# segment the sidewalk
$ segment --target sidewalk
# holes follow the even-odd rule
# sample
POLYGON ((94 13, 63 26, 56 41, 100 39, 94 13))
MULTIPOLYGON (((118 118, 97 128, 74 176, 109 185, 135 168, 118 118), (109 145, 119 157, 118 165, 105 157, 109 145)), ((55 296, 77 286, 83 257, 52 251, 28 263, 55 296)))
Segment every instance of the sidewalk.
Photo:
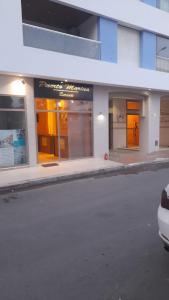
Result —
POLYGON ((142 154, 138 151, 133 151, 119 150, 110 154, 110 160, 105 161, 105 160, 97 158, 91 158, 60 162, 59 161, 58 166, 46 167, 39 165, 32 167, 23 167, 15 169, 3 170, 0 171, 0 193, 5 193, 28 188, 39 186, 43 184, 50 184, 83 178, 86 178, 91 176, 95 176, 99 174, 104 174, 112 172, 127 172, 133 168, 144 167, 153 164, 165 163, 169 163, 169 150, 164 151, 160 151, 152 154, 142 154))
POLYGON ((160 151, 155 152, 150 154, 146 154, 139 151, 126 149, 128 150, 122 149, 116 150, 110 153, 110 160, 111 160, 117 163, 120 163, 126 166, 128 165, 135 164, 149 163, 158 162, 162 161, 161 162, 169 160, 169 149, 163 148, 161 148, 160 151))
POLYGON ((4 170, 0 171, 0 191, 10 190, 15 189, 15 187, 19 185, 22 186, 31 186, 40 184, 44 183, 55 182, 61 181, 65 179, 71 179, 88 176, 93 174, 97 174, 99 172, 114 169, 124 166, 120 163, 110 161, 106 161, 102 159, 96 158, 89 158, 87 159, 82 159, 71 161, 60 162, 57 166, 47 167, 47 168, 40 165, 33 167, 27 167, 16 169, 4 170))

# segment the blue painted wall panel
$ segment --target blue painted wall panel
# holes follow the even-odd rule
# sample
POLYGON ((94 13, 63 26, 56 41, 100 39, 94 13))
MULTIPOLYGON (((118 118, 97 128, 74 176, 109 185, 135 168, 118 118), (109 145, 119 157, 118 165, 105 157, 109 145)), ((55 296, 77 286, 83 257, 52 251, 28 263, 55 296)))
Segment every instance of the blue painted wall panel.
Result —
POLYGON ((155 70, 156 68, 156 35, 153 33, 147 31, 143 31, 140 35, 140 66, 143 68, 155 70))
POLYGON ((141 1, 155 7, 157 6, 157 0, 143 0, 141 1))
POLYGON ((98 20, 98 39, 101 43, 101 60, 111 62, 117 63, 117 34, 118 27, 117 22, 101 17, 99 17, 98 20))

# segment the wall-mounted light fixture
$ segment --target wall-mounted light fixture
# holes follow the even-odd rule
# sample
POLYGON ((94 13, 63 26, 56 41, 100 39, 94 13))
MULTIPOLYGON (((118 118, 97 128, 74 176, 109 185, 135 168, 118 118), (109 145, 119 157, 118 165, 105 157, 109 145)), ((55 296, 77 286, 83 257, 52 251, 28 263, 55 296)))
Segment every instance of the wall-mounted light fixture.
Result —
POLYGON ((102 112, 100 112, 97 117, 98 121, 104 121, 105 117, 102 112))
POLYGON ((12 93, 15 95, 24 96, 26 91, 25 90, 25 80, 23 79, 17 79, 19 80, 14 80, 12 83, 12 93))

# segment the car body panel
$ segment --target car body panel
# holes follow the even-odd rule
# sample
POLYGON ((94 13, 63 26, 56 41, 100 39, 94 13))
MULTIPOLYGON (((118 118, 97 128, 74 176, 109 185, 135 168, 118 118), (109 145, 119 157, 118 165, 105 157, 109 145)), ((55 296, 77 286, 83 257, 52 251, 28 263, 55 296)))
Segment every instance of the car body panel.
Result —
MULTIPOLYGON (((160 203, 160 205, 158 209, 158 217, 159 233, 160 237, 164 243, 168 246, 169 246, 169 210, 162 207, 160 203)), ((169 184, 165 189, 165 190, 167 193, 169 199, 169 184)))

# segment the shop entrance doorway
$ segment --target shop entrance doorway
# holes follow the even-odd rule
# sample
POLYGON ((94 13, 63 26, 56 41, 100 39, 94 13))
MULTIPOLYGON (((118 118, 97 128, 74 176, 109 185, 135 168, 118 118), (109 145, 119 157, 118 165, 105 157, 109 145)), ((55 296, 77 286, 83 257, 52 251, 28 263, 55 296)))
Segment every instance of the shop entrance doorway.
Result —
POLYGON ((48 162, 58 160, 59 156, 59 143, 58 136, 59 138, 58 127, 58 116, 56 112, 37 112, 37 127, 38 147, 38 161, 42 163, 44 162, 48 162))
POLYGON ((92 157, 92 102, 84 101, 75 101, 48 99, 41 99, 37 98, 36 103, 37 134, 38 152, 38 162, 43 163, 60 160, 64 160, 87 157, 92 157))
POLYGON ((139 133, 140 119, 139 115, 129 114, 127 114, 127 147, 130 148, 138 148, 139 146, 139 133))

